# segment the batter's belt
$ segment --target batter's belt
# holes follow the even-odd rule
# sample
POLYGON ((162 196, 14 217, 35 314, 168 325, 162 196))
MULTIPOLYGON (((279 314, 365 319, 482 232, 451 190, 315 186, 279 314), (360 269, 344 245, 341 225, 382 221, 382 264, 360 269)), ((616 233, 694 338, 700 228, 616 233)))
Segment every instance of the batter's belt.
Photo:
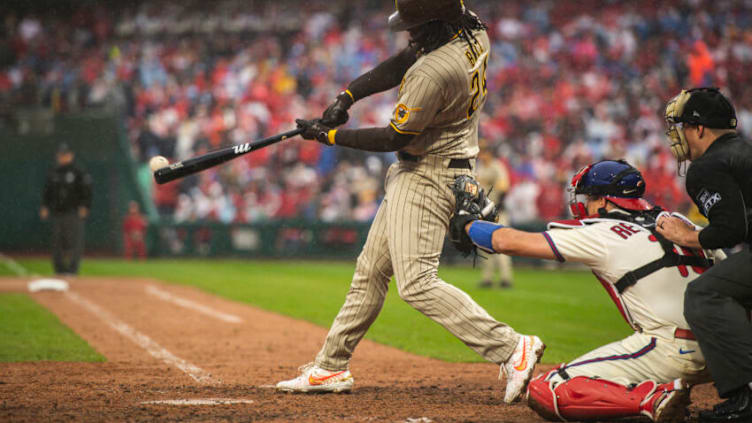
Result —
POLYGON ((400 161, 419 163, 432 165, 438 167, 444 167, 454 169, 465 169, 472 170, 475 159, 462 159, 452 158, 452 159, 439 156, 428 155, 424 156, 417 156, 401 151, 397 153, 397 155, 400 161))

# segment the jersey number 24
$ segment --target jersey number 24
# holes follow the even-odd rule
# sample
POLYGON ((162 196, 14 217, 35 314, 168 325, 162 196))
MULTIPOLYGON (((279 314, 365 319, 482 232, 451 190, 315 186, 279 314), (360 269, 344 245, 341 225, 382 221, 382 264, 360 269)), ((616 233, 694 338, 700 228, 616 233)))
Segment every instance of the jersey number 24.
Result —
POLYGON ((470 92, 472 96, 467 112, 468 120, 475 113, 482 98, 486 96, 487 92, 487 81, 486 77, 487 69, 488 57, 487 55, 484 61, 482 67, 474 72, 471 78, 471 83, 470 92))

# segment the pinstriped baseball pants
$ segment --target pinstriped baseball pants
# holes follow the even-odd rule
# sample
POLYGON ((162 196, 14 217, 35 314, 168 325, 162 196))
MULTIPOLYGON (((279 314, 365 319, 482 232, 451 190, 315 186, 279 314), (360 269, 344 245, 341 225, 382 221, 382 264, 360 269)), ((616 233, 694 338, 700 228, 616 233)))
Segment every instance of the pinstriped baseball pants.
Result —
POLYGON ((364 248, 358 258, 352 282, 344 304, 333 322, 324 345, 316 357, 316 365, 327 370, 342 370, 346 368, 355 348, 377 317, 383 305, 391 278, 394 274, 399 296, 414 308, 441 325, 472 349, 489 361, 501 364, 510 357, 520 337, 510 326, 497 321, 463 291, 441 280, 436 274, 450 215, 454 206, 454 198, 449 186, 459 174, 469 174, 469 169, 447 169, 448 160, 429 155, 417 163, 400 161, 391 166, 386 176, 386 195, 371 226, 364 248))

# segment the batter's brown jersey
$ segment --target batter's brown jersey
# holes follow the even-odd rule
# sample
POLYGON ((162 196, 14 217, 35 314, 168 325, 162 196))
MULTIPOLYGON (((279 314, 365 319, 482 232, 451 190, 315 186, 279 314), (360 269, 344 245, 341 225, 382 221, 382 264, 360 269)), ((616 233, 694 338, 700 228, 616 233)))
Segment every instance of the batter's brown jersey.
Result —
POLYGON ((398 103, 394 110, 391 125, 397 132, 417 135, 402 151, 415 155, 434 155, 451 158, 474 158, 478 152, 478 127, 480 110, 485 103, 487 94, 486 75, 490 50, 490 42, 485 30, 474 31, 474 40, 472 48, 463 38, 456 36, 453 40, 439 48, 419 58, 415 64, 406 72, 400 88, 398 103))

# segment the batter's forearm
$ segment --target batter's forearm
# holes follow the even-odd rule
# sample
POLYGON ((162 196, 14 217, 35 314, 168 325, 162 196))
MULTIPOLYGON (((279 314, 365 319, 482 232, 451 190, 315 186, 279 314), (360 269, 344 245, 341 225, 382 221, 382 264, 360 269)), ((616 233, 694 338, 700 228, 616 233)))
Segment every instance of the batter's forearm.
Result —
POLYGON ((332 134, 335 145, 343 146, 365 151, 376 152, 390 152, 397 151, 405 147, 411 141, 414 136, 409 134, 399 134, 390 126, 385 128, 377 128, 347 129, 337 130, 332 134))
POLYGON ((348 89, 354 101, 357 101, 370 95, 388 90, 399 85, 406 72, 417 60, 416 51, 414 47, 408 47, 398 54, 387 59, 373 69, 358 77, 349 84, 348 89))

